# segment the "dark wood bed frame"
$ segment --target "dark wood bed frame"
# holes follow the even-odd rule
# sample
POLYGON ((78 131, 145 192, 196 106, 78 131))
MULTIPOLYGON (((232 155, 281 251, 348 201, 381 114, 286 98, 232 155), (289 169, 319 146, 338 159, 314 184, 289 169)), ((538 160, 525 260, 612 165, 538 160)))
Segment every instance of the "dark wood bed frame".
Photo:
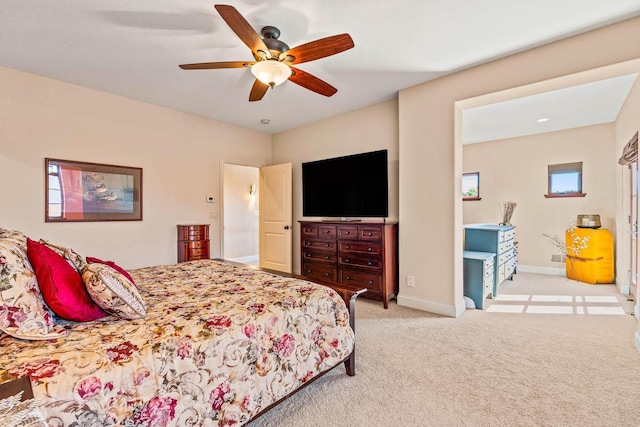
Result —
MULTIPOLYGON (((358 296, 366 291, 366 288, 354 288, 332 284, 320 283, 308 278, 293 274, 286 273, 273 270, 259 268, 254 266, 220 259, 215 260, 238 266, 266 272, 271 274, 300 279, 317 283, 330 287, 340 295, 345 302, 349 312, 349 320, 351 328, 355 331, 355 302, 358 296)), ((354 349, 349 356, 340 363, 316 376, 287 395, 265 408, 248 421, 248 425, 265 413, 337 367, 344 363, 347 375, 351 376, 355 376, 355 343, 354 349)), ((22 377, 15 380, 0 384, 0 398, 7 397, 16 394, 20 391, 24 391, 22 400, 33 398, 33 395, 30 381, 28 377, 22 377)))

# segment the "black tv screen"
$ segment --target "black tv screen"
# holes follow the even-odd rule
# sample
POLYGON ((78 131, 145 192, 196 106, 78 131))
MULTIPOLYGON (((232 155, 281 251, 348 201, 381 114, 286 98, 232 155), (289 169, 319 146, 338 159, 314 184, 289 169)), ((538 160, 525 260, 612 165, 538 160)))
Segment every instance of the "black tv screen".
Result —
POLYGON ((303 216, 340 217, 388 217, 388 157, 387 150, 377 151, 310 162, 302 163, 303 216))

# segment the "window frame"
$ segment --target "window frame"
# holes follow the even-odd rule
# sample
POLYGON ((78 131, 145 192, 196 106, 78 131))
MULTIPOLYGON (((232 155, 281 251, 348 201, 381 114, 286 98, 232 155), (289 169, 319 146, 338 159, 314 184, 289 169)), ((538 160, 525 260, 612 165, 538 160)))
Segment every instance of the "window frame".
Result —
POLYGON ((475 196, 465 196, 463 193, 463 201, 474 201, 481 200, 480 193, 480 173, 478 172, 472 172, 468 173, 464 173, 462 174, 463 180, 465 176, 476 176, 476 181, 477 195, 475 196))
POLYGON ((550 164, 547 166, 548 172, 547 176, 548 182, 547 194, 544 194, 545 198, 561 198, 580 197, 584 197, 587 195, 583 191, 583 162, 570 162, 572 163, 550 164), (574 192, 552 192, 552 175, 562 174, 565 173, 578 173, 578 191, 574 192))

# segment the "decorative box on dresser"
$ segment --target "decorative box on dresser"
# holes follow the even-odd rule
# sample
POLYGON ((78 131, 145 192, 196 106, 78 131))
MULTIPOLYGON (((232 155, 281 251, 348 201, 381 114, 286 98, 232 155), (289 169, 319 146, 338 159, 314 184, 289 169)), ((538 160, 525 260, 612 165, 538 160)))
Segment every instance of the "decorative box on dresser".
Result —
POLYGON ((517 267, 517 258, 515 244, 515 226, 508 225, 478 224, 480 225, 469 225, 465 226, 465 238, 464 249, 468 251, 484 252, 496 254, 494 270, 493 297, 498 296, 498 286, 507 279, 512 279, 517 267))
POLYGON ((343 286, 368 289, 362 296, 383 301, 384 309, 388 308, 388 302, 396 296, 398 280, 397 235, 397 222, 380 223, 376 222, 327 222, 301 221, 301 275, 321 283, 338 283, 343 286))
POLYGON ((178 262, 183 262, 210 258, 209 231, 209 224, 198 224, 196 225, 177 225, 177 230, 178 238, 177 242, 178 248, 178 262))

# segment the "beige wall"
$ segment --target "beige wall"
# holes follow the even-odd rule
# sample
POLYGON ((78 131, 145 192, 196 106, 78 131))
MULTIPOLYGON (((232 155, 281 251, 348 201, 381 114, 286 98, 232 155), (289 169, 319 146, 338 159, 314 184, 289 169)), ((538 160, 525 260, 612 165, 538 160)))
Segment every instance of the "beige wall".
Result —
POLYGON ((398 206, 398 123, 397 100, 392 100, 362 109, 274 135, 273 142, 273 160, 274 164, 292 162, 293 192, 293 221, 294 225, 293 242, 293 272, 300 273, 299 228, 297 223, 302 217, 301 163, 315 160, 384 149, 388 149, 389 171, 389 220, 397 220, 399 211, 398 206))
POLYGON ((462 201, 459 196, 462 169, 461 126, 461 112, 455 102, 478 96, 543 81, 621 62, 640 58, 640 43, 631 42, 640 39, 640 17, 563 40, 403 90, 399 95, 399 142, 400 164, 399 185, 400 239, 400 291, 398 299, 400 304, 454 316, 464 311, 462 289, 462 201), (415 287, 404 286, 405 275, 415 276, 415 287))
MULTIPOLYGON (((617 275, 616 279, 619 286, 623 291, 628 289, 629 281, 628 273, 630 266, 630 244, 628 219, 630 202, 630 176, 628 167, 618 165, 616 171, 616 200, 618 225, 616 236, 618 255, 616 261, 617 275)), ((615 147, 616 160, 621 156, 623 148, 640 128, 640 79, 637 79, 628 96, 615 123, 615 147)))
POLYGON ((218 205, 205 203, 205 197, 211 195, 220 198, 220 158, 254 164, 269 164, 271 160, 271 139, 270 135, 84 88, 0 67, 0 181, 2 185, 0 207, 0 226, 18 229, 33 238, 44 238, 71 246, 83 255, 89 255, 113 260, 128 268, 176 262, 176 223, 207 223, 212 225, 211 236, 212 257, 219 256, 220 248, 219 220, 211 216, 219 216, 218 205), (44 157, 143 167, 143 222, 44 223, 44 157))
POLYGON ((480 201, 463 201, 463 223, 497 223, 501 221, 501 203, 512 200, 518 203, 511 221, 516 227, 516 239, 519 243, 518 250, 518 270, 564 274, 564 263, 551 262, 551 255, 559 253, 541 233, 555 235, 564 241, 564 233, 571 220, 575 221, 577 214, 599 214, 603 227, 615 232, 615 188, 616 174, 614 124, 610 123, 567 130, 467 145, 463 145, 463 172, 480 172, 480 201), (583 190, 588 196, 581 198, 546 198, 542 196, 547 193, 547 165, 583 161, 583 190))
POLYGON ((224 190, 223 205, 224 214, 223 218, 224 224, 224 259, 258 256, 259 251, 258 242, 259 217, 257 213, 259 208, 258 204, 259 196, 258 191, 259 169, 254 167, 224 163, 224 190), (250 185, 255 185, 255 195, 250 195, 250 185))

